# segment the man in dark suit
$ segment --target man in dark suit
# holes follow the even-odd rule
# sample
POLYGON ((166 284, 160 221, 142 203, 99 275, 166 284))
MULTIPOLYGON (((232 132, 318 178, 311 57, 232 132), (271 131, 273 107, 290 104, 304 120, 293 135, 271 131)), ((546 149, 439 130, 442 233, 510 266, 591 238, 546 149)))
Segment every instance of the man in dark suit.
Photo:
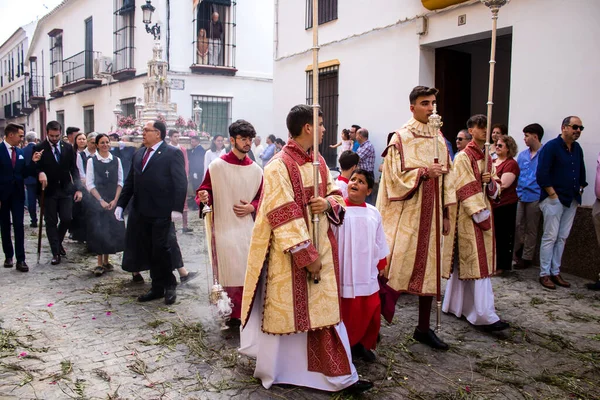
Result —
POLYGON ((166 135, 166 125, 158 121, 150 121, 143 127, 143 147, 134 154, 132 166, 117 204, 114 216, 121 221, 124 211, 133 196, 133 205, 128 222, 125 253, 123 259, 138 260, 149 265, 152 284, 151 290, 137 299, 140 303, 164 297, 165 304, 173 304, 176 299, 176 281, 171 260, 171 247, 168 239, 173 217, 181 218, 187 190, 187 180, 182 152, 164 142, 166 135), (131 252, 135 253, 133 258, 131 252))
MULTIPOLYGON (((5 141, 0 144, 0 230, 2 238, 2 245, 5 256, 4 268, 12 268, 16 249, 16 269, 22 272, 28 272, 29 269, 25 261, 24 236, 24 211, 25 195, 24 180, 26 176, 35 175, 35 169, 33 165, 27 163, 22 149, 18 148, 24 134, 24 128, 20 125, 9 123, 5 129, 5 141), (14 249, 11 237, 11 214, 15 240, 14 249)), ((32 157, 34 161, 40 159, 42 153, 34 153, 32 157)))
MULTIPOLYGON (((25 183, 27 198, 27 206, 30 217, 30 227, 37 228, 37 186, 38 182, 34 173, 30 176, 26 177, 24 183, 25 183)), ((35 132, 28 132, 25 136, 25 141, 27 144, 23 149, 24 157, 27 165, 31 164, 35 143, 37 136, 35 132)))
POLYGON ((75 152, 70 144, 61 140, 62 125, 56 121, 49 121, 46 127, 47 140, 36 145, 34 151, 43 152, 41 158, 36 164, 38 179, 45 194, 45 211, 44 218, 46 225, 46 231, 53 257, 50 264, 55 265, 61 263, 61 256, 66 255, 62 242, 72 220, 73 200, 78 203, 82 198, 82 184, 76 162, 75 152))
MULTIPOLYGON (((195 196, 195 192, 201 184, 204 176, 204 159, 206 150, 200 145, 200 140, 196 135, 190 138, 191 145, 191 149, 188 149, 189 171, 189 179, 191 183, 193 195, 193 199, 195 196)), ((189 202, 195 210, 197 208, 195 201, 189 202)))

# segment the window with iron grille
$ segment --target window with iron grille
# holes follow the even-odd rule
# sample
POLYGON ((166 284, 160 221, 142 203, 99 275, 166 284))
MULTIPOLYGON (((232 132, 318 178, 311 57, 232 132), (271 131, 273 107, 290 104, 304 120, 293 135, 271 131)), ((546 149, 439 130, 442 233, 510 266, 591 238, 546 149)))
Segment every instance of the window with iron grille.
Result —
POLYGON ((136 99, 137 98, 133 97, 131 98, 121 99, 120 104, 123 116, 126 117, 130 116, 135 118, 136 116, 135 107, 136 99))
MULTIPOLYGON (((338 12, 338 0, 318 0, 318 21, 319 25, 329 22, 338 18, 337 14, 338 12)), ((313 24, 313 0, 306 0, 306 15, 305 28, 308 29, 312 28, 313 24)))
POLYGON ((191 115, 193 115, 193 108, 198 104, 202 110, 200 123, 198 127, 201 131, 206 132, 213 136, 217 134, 228 136, 228 128, 231 123, 232 107, 232 97, 227 97, 205 96, 199 95, 192 95, 192 110, 191 115))
MULTIPOLYGON (((328 146, 338 143, 338 99, 339 95, 338 90, 339 85, 338 66, 333 66, 319 69, 319 104, 323 113, 323 120, 326 131, 323 138, 319 151, 326 161, 328 166, 331 168, 335 167, 337 163, 337 149, 333 149, 328 146)), ((313 72, 309 71, 306 78, 307 86, 307 104, 312 105, 313 99, 313 72)))
POLYGON ((235 68, 235 62, 236 16, 235 11, 236 1, 228 0, 205 0, 200 2, 194 10, 193 31, 194 64, 235 68), (215 13, 219 16, 216 24, 213 20, 215 13))
POLYGON ((83 121, 84 119, 84 133, 88 134, 86 133, 94 132, 94 106, 84 106, 83 108, 84 116, 83 121))
POLYGON ((64 125, 65 117, 64 110, 59 110, 61 111, 56 111, 56 121, 59 122, 64 132, 64 125))
POLYGON ((134 24, 135 12, 135 0, 114 0, 114 48, 113 72, 117 72, 134 68, 134 34, 135 28, 134 24))
POLYGON ((54 88, 54 79, 52 79, 57 73, 62 72, 63 68, 63 53, 62 38, 62 34, 59 34, 55 36, 50 36, 50 56, 51 78, 51 84, 53 90, 54 88))

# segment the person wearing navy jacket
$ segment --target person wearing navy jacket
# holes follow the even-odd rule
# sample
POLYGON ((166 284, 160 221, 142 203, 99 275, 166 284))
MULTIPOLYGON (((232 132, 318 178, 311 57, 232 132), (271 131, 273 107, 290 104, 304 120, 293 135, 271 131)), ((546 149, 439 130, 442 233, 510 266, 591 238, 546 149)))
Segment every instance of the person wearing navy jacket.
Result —
MULTIPOLYGON (((2 238, 2 247, 5 255, 4 268, 13 268, 13 259, 16 251, 16 269, 22 272, 28 272, 29 269, 25 261, 24 236, 24 216, 25 192, 24 181, 26 177, 35 175, 35 166, 31 163, 27 163, 22 149, 18 147, 24 136, 24 128, 20 125, 9 123, 5 129, 5 140, 0 145, 0 230, 2 238), (11 238, 11 215, 15 239, 14 248, 11 238)), ((33 161, 41 159, 41 152, 37 152, 32 155, 33 161)))
POLYGON ((545 288, 556 289, 556 285, 570 288, 570 284, 563 279, 560 274, 561 261, 566 241, 570 232, 578 205, 581 204, 583 191, 587 185, 583 151, 577 141, 584 129, 581 119, 575 116, 569 116, 564 119, 561 126, 561 134, 556 138, 549 141, 540 152, 536 174, 537 182, 541 189, 539 206, 543 215, 543 233, 540 250, 540 282, 545 288))

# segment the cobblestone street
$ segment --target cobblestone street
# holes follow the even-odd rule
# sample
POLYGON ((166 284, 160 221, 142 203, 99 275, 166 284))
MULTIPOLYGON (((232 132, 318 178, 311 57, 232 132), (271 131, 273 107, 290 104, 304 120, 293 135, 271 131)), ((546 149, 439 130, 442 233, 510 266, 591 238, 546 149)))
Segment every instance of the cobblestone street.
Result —
MULTIPOLYGON (((0 269, 0 399, 219 399, 305 399, 350 398, 343 394, 329 394, 300 388, 274 387, 267 392, 252 375, 254 362, 237 354, 238 334, 222 330, 207 302, 208 287, 203 227, 191 212, 193 234, 178 235, 187 269, 200 272, 200 277, 179 287, 177 304, 166 307, 162 301, 138 303, 135 298, 149 288, 149 275, 145 273, 146 284, 131 284, 131 276, 120 270, 120 256, 111 259, 116 269, 100 277, 94 277, 92 271, 96 261, 94 256, 86 254, 84 245, 66 241, 67 255, 59 266, 51 266, 47 243, 44 237, 41 263, 36 265, 36 229, 27 228, 27 255, 30 272, 26 274, 10 269, 0 269)), ((451 345, 451 352, 439 353, 411 340, 417 316, 416 298, 401 296, 393 325, 384 323, 378 361, 370 365, 356 363, 360 375, 375 382, 375 389, 362 397, 368 399, 598 399, 600 383, 600 294, 584 289, 585 280, 565 275, 573 285, 571 289, 544 290, 537 281, 536 268, 493 280, 498 314, 513 325, 510 331, 495 335, 484 334, 454 316, 444 316, 441 337, 451 345)))

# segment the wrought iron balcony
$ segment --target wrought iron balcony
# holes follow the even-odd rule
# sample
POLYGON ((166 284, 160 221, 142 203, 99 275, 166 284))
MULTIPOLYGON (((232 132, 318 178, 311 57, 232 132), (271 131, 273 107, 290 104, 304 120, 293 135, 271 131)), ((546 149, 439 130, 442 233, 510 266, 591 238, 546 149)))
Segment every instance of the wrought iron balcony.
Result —
POLYGON ((28 90, 29 96, 28 101, 30 105, 35 106, 41 104, 45 100, 44 96, 43 85, 43 76, 33 75, 29 77, 28 84, 28 90))
POLYGON ((64 59, 62 63, 63 79, 62 91, 73 91, 77 92, 101 85, 102 81, 103 80, 94 78, 94 61, 98 56, 99 53, 91 51, 83 51, 71 57, 64 59))
POLYGON ((12 104, 9 104, 4 106, 4 118, 7 119, 12 118, 12 104))

